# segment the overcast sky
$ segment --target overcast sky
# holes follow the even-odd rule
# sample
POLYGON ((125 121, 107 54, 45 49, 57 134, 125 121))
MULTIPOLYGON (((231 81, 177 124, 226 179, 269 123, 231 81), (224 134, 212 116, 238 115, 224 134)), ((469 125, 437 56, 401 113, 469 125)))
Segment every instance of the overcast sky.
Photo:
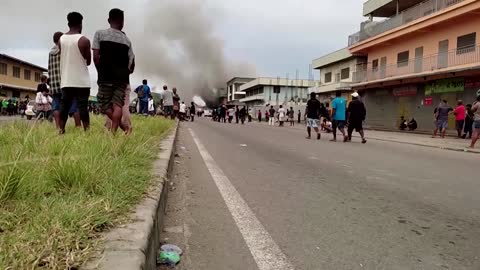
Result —
MULTIPOLYGON (((176 0, 188 6, 189 2, 197 4, 192 6, 191 14, 201 13, 206 18, 205 27, 215 39, 208 39, 220 44, 218 54, 223 54, 227 60, 225 70, 236 61, 250 64, 255 67, 257 76, 285 76, 288 72, 291 78, 295 78, 295 70, 299 70, 301 78, 308 78, 308 67, 312 60, 325 54, 346 46, 348 35, 358 31, 362 16, 362 0, 208 0, 200 1, 196 0, 176 0)), ((134 46, 142 42, 151 42, 153 38, 141 27, 135 27, 144 23, 146 13, 153 8, 162 8, 157 5, 153 7, 148 0, 85 0, 81 1, 65 0, 0 0, 0 35, 3 39, 0 43, 0 52, 9 54, 46 67, 48 52, 52 46, 50 37, 55 30, 66 30, 66 13, 75 10, 84 14, 84 34, 91 38, 95 30, 107 27, 106 19, 109 8, 120 7, 126 11, 126 33, 134 33, 132 40, 134 46)), ((172 57, 176 57, 175 47, 170 45, 168 54, 172 57)), ((179 18, 174 23, 183 24, 183 19, 179 18)), ((178 73, 186 72, 179 66, 178 73)), ((158 85, 163 76, 159 74, 158 85)), ((141 66, 142 62, 137 61, 137 65, 141 66)), ((315 71, 315 78, 320 77, 315 71)), ((190 26, 181 25, 183 29, 190 26)), ((150 50, 156 46, 149 46, 150 50)))

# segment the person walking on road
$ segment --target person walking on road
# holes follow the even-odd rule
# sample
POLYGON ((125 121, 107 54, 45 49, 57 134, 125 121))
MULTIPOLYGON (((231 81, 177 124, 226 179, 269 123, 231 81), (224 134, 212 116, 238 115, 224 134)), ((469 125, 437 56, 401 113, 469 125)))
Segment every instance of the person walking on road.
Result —
POLYGON ((332 125, 333 139, 330 141, 336 141, 337 137, 337 129, 339 129, 343 136, 345 143, 348 139, 348 137, 346 136, 344 128, 345 128, 346 120, 346 101, 345 99, 341 97, 341 91, 337 91, 336 93, 336 97, 332 102, 332 109, 331 118, 333 121, 332 125))
POLYGON ((297 114, 298 120, 299 125, 301 122, 301 110, 298 110, 298 116, 297 114))
POLYGON ((473 115, 474 113, 473 132, 472 139, 471 143, 470 148, 474 148, 477 141, 480 137, 480 95, 479 95, 473 105, 472 110, 473 115))
POLYGON ((70 12, 67 17, 69 31, 60 37, 60 72, 61 82, 60 86, 62 90, 62 100, 60 108, 60 113, 59 134, 65 134, 65 128, 74 99, 76 99, 78 111, 85 131, 89 129, 90 125, 90 120, 88 108, 88 101, 90 94, 90 76, 88 71, 88 67, 91 63, 91 47, 90 40, 81 34, 82 32, 83 16, 77 12, 70 12))
POLYGON ((262 113, 260 109, 258 112, 258 120, 260 124, 262 121, 262 113))
POLYGON ((284 123, 287 119, 287 113, 285 109, 284 107, 283 109, 283 105, 280 105, 279 107, 278 114, 279 122, 279 126, 282 127, 284 126, 284 123))
POLYGON ((276 112, 273 106, 271 106, 269 110, 269 124, 270 126, 274 126, 275 124, 275 114, 276 112))
POLYGON ((232 123, 234 116, 236 111, 235 108, 231 107, 233 108, 229 108, 227 112, 228 112, 228 122, 231 123, 232 123))
POLYGON ((464 133, 462 137, 464 139, 466 139, 468 135, 468 140, 469 139, 471 139, 473 130, 474 115, 472 111, 472 106, 471 104, 467 104, 466 107, 466 113, 465 122, 464 133))
POLYGON ((352 137, 353 130, 356 130, 361 136, 362 142, 364 145, 367 141, 365 138, 364 132, 362 124, 366 117, 366 110, 363 102, 359 99, 359 95, 356 91, 352 95, 352 100, 349 104, 347 109, 348 129, 348 141, 351 141, 352 137))
POLYGON ((436 137, 439 130, 440 130, 441 134, 441 138, 444 138, 445 136, 446 131, 448 127, 448 120, 449 114, 453 111, 453 107, 449 106, 447 100, 442 100, 438 107, 435 108, 434 113, 434 119, 436 124, 435 127, 432 138, 436 137))
POLYGON ((290 110, 288 112, 288 119, 290 123, 290 126, 294 126, 295 124, 295 118, 294 120, 295 114, 295 110, 294 112, 293 107, 290 107, 290 110))
POLYGON ((463 129, 464 128, 465 120, 466 109, 461 100, 459 100, 455 109, 453 113, 454 113, 456 122, 456 127, 458 138, 461 138, 463 129))
POLYGON ((236 124, 239 124, 239 109, 238 104, 235 108, 235 116, 236 124))
POLYGON ((245 123, 247 115, 246 107, 244 106, 240 109, 239 114, 240 119, 242 126, 245 123))
POLYGON ((305 138, 310 139, 311 139, 311 129, 313 128, 317 134, 317 140, 321 140, 321 135, 319 130, 320 118, 320 101, 318 101, 316 97, 316 93, 312 92, 310 95, 310 99, 307 103, 306 111, 307 121, 307 132, 308 136, 305 138))

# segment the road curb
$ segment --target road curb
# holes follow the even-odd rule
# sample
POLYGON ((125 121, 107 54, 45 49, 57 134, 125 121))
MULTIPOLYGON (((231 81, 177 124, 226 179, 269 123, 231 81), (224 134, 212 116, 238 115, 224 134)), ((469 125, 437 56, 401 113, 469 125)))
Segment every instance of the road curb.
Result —
POLYGON ((157 253, 160 243, 160 234, 163 227, 163 219, 165 211, 168 192, 168 182, 173 164, 179 124, 177 123, 170 135, 163 140, 160 146, 161 150, 154 164, 152 176, 154 180, 149 189, 144 199, 135 207, 130 216, 131 223, 119 226, 105 233, 101 250, 83 266, 79 269, 84 270, 92 270, 96 269, 103 270, 155 270, 157 267, 156 263, 157 253))
POLYGON ((480 152, 478 151, 474 151, 470 149, 466 148, 465 148, 445 147, 418 143, 408 142, 401 141, 389 139, 372 138, 367 136, 367 139, 381 141, 389 142, 393 142, 401 144, 412 145, 439 149, 452 151, 461 152, 471 153, 476 154, 480 154, 480 152))

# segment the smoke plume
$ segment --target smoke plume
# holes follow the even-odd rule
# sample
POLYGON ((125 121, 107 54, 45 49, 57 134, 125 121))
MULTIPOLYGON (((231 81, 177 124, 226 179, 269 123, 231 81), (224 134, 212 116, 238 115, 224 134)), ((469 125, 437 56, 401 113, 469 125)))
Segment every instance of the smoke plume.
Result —
POLYGON ((194 94, 202 96, 208 102, 215 101, 215 94, 213 89, 225 88, 226 81, 233 76, 255 76, 254 68, 248 64, 231 61, 225 58, 223 41, 214 35, 214 21, 206 12, 205 1, 197 0, 184 1, 180 0, 165 0, 159 1, 151 0, 146 4, 144 27, 143 31, 136 31, 132 36, 137 41, 135 50, 141 73, 159 77, 168 83, 170 87, 176 86, 183 97, 190 100, 194 94))

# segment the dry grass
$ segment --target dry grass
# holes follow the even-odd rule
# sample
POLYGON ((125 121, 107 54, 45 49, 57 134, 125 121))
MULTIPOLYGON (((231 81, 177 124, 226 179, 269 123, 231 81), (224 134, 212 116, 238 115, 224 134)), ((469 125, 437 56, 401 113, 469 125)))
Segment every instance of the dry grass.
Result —
POLYGON ((66 136, 59 137, 51 124, 45 123, 33 126, 21 121, 0 127, 0 269, 75 269, 87 259, 96 244, 98 233, 110 227, 126 216, 129 209, 140 200, 150 181, 152 163, 158 153, 161 140, 172 127, 173 122, 157 118, 133 118, 135 133, 128 137, 121 135, 113 136, 103 128, 103 117, 93 117, 91 130, 87 133, 73 128, 68 129, 66 136))

